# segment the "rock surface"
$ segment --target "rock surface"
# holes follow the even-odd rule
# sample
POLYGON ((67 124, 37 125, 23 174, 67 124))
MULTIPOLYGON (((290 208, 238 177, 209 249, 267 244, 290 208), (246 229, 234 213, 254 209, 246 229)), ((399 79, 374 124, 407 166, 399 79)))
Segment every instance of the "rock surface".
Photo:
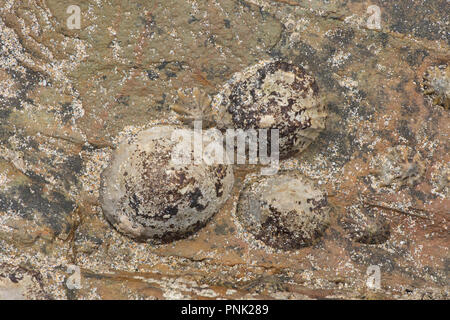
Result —
MULTIPOLYGON (((298 299, 317 298, 448 299, 449 241, 449 111, 443 107, 442 94, 431 96, 424 89, 424 77, 437 66, 449 64, 448 14, 450 4, 445 0, 403 1, 367 0, 260 0, 72 1, 81 8, 81 28, 69 29, 66 2, 54 0, 0 0, 0 296, 30 299, 175 299, 257 298, 298 299), (138 243, 115 231, 104 218, 99 200, 100 177, 121 137, 137 133, 174 116, 169 107, 177 101, 177 90, 198 87, 213 96, 233 74, 267 59, 279 59, 302 67, 315 78, 327 110, 326 128, 304 152, 279 164, 283 170, 295 170, 315 181, 328 196, 328 204, 333 208, 329 226, 315 245, 291 251, 260 249, 247 240, 234 215, 243 180, 253 167, 238 170, 230 199, 205 227, 187 239, 160 245, 138 243), (367 270, 372 266, 380 267, 381 288, 367 287, 367 270), (382 9, 379 20, 366 10, 373 4, 382 9)), ((431 83, 449 83, 443 79, 431 83)))
POLYGON ((329 219, 329 211, 326 196, 312 181, 298 174, 294 171, 286 171, 267 177, 251 177, 242 190, 236 210, 236 215, 244 227, 245 231, 252 234, 256 239, 271 247, 286 250, 297 249, 313 245, 323 234, 328 225, 329 219))

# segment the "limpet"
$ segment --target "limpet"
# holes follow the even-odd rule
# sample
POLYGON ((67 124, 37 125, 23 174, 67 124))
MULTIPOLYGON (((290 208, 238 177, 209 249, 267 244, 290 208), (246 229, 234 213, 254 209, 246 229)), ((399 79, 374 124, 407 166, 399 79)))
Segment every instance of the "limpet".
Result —
POLYGON ((404 186, 414 186, 422 180, 425 170, 425 165, 420 153, 419 153, 410 147, 405 145, 398 145, 394 147, 387 148, 386 153, 381 155, 377 155, 371 162, 371 165, 375 168, 373 171, 374 175, 371 176, 372 182, 372 186, 375 190, 381 187, 390 187, 394 189, 399 189, 404 186))
POLYGON ((295 172, 285 171, 273 176, 252 176, 240 194, 236 212, 237 217, 245 229, 257 239, 274 248, 287 250, 305 247, 313 244, 323 233, 328 226, 329 216, 329 208, 327 204, 327 198, 324 192, 317 188, 313 181, 295 172))
POLYGON ((207 164, 203 161, 187 163, 173 160, 174 153, 180 150, 191 150, 187 155, 190 159, 194 153, 190 148, 191 142, 183 146, 181 141, 173 138, 176 131, 190 135, 193 131, 172 125, 159 125, 140 132, 130 141, 122 142, 114 152, 111 162, 102 174, 101 199, 102 209, 107 220, 120 232, 139 241, 146 241, 154 243, 165 243, 188 236, 203 226, 222 206, 228 198, 234 182, 232 167, 219 163, 207 164))

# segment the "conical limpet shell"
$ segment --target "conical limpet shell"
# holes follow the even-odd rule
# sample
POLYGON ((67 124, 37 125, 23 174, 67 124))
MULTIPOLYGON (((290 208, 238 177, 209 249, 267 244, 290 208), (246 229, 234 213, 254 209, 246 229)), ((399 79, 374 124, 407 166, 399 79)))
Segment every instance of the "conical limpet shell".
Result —
MULTIPOLYGON (((192 163, 182 164, 173 160, 173 154, 180 145, 180 141, 172 138, 176 129, 188 134, 192 131, 175 126, 166 126, 156 126, 141 132, 130 142, 122 142, 115 151, 111 162, 102 175, 101 198, 102 208, 106 218, 117 230, 137 240, 144 240, 155 243, 167 242, 185 237, 202 227, 220 208, 229 196, 234 180, 232 167, 221 164, 192 163)), ((184 150, 190 150, 190 141, 184 150)), ((192 150, 187 156, 192 157, 192 150)))
POLYGON ((446 109, 450 109, 450 69, 447 64, 443 64, 438 66, 433 66, 427 69, 424 75, 422 86, 425 94, 433 97, 433 104, 440 105, 446 109))
POLYGON ((391 232, 389 223, 386 218, 379 213, 376 209, 358 203, 346 208, 346 214, 340 218, 339 222, 343 227, 346 232, 348 237, 353 241, 365 244, 382 244, 388 240, 391 232))
POLYGON ((280 157, 285 158, 295 153, 303 150, 314 140, 325 127, 326 111, 319 98, 319 89, 313 77, 308 74, 300 67, 282 61, 263 61, 233 75, 232 79, 226 83, 215 97, 212 105, 218 127, 248 130, 249 129, 279 129, 279 145, 280 157))
POLYGON ((285 250, 296 249, 310 245, 323 234, 328 225, 329 217, 329 210, 326 195, 316 187, 313 181, 297 173, 285 171, 277 175, 270 176, 252 177, 246 185, 240 195, 236 213, 239 220, 245 229, 257 239, 272 247, 285 250))

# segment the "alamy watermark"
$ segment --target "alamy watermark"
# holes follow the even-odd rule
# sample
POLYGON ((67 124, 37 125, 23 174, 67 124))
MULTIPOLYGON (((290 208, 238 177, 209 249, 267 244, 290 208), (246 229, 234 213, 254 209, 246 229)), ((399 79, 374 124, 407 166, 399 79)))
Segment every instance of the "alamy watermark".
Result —
POLYGON ((261 175, 272 175, 277 173, 279 168, 279 129, 251 129, 247 130, 237 129, 227 129, 224 135, 220 130, 214 128, 202 130, 202 121, 194 121, 194 130, 186 129, 178 129, 173 132, 171 139, 176 144, 171 156, 174 163, 182 165, 194 163, 195 164, 200 164, 204 162, 208 165, 225 164, 260 164, 266 166, 261 169, 261 175), (270 150, 267 149, 270 143, 270 150))
POLYGON ((379 266, 377 265, 372 265, 367 268, 366 273, 368 277, 366 281, 366 284, 369 289, 380 289, 381 287, 381 270, 379 266))

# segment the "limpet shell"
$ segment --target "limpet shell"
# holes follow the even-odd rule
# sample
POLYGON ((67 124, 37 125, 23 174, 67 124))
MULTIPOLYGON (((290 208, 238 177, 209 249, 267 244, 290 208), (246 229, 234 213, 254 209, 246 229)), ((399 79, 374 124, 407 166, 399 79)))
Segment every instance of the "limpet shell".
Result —
POLYGON ((346 232, 348 237, 353 241, 365 244, 382 244, 388 240, 391 232, 389 223, 385 217, 376 209, 365 206, 361 204, 356 204, 347 208, 346 213, 343 217, 340 218, 340 223, 346 232))
POLYGON ((171 157, 180 145, 176 139, 172 139, 175 130, 183 130, 184 133, 191 134, 192 130, 184 129, 180 127, 171 125, 161 125, 142 131, 131 141, 122 142, 114 152, 111 162, 102 174, 101 199, 102 209, 107 220, 120 232, 139 241, 147 241, 155 243, 163 243, 186 237, 205 225, 208 220, 219 210, 228 198, 234 182, 233 172, 231 166, 214 163, 207 165, 204 161, 197 163, 180 164, 171 157))
POLYGON ((327 198, 324 192, 317 188, 313 181, 297 173, 290 171, 285 171, 273 176, 257 176, 251 177, 241 193, 238 202, 236 214, 243 227, 257 239, 274 248, 287 250, 305 247, 313 244, 323 233, 328 226, 329 216, 329 208, 327 204, 327 198))
POLYGON ((387 148, 385 153, 376 156, 371 162, 371 164, 374 168, 374 175, 371 176, 372 182, 372 188, 377 189, 384 187, 389 187, 395 190, 399 189, 405 186, 413 186, 419 183, 423 178, 425 171, 425 164, 419 152, 410 147, 405 145, 397 145, 397 146, 387 148))
POLYGON ((269 60, 261 62, 235 74, 222 88, 213 100, 212 107, 215 114, 216 122, 219 127, 248 130, 249 129, 279 129, 279 150, 281 158, 285 158, 305 149, 314 141, 325 127, 326 111, 319 97, 319 89, 314 78, 305 72, 303 68, 285 62, 269 60))

